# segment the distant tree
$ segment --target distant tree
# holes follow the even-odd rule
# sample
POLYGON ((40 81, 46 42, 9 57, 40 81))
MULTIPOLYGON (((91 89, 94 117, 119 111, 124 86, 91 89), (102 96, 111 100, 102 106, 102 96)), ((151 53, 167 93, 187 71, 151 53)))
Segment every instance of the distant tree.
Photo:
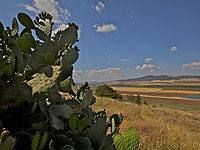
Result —
POLYGON ((148 105, 147 104, 147 102, 143 100, 142 102, 140 95, 137 94, 137 96, 135 96, 132 94, 128 94, 126 97, 126 99, 127 101, 132 102, 139 105, 142 104, 148 105))
POLYGON ((96 90, 95 93, 96 96, 103 97, 109 97, 110 98, 122 100, 122 96, 118 93, 117 92, 117 91, 107 85, 99 85, 96 90))

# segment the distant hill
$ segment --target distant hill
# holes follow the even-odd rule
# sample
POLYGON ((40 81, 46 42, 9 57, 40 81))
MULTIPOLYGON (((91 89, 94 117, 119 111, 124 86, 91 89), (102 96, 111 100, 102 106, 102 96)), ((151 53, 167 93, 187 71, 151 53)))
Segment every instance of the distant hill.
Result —
POLYGON ((200 79, 200 76, 188 75, 162 75, 158 76, 152 75, 148 75, 146 76, 145 76, 137 78, 128 79, 120 80, 110 81, 113 82, 124 82, 139 81, 151 81, 158 80, 162 81, 167 80, 176 80, 191 79, 200 79))

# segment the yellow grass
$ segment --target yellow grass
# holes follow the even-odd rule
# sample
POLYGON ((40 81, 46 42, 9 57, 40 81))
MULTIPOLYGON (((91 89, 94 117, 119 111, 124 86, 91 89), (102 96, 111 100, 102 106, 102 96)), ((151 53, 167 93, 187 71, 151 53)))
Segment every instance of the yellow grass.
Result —
POLYGON ((155 88, 144 88, 130 87, 112 87, 113 89, 119 91, 131 92, 135 91, 133 92, 158 92, 163 89, 155 88))
POLYGON ((152 105, 144 105, 140 106, 127 102, 119 102, 119 101, 106 98, 97 98, 97 102, 92 106, 94 110, 99 111, 105 108, 108 115, 109 116, 115 113, 121 113, 125 116, 122 124, 120 128, 120 132, 124 133, 128 128, 132 127, 137 130, 140 135, 141 140, 140 149, 143 150, 200 150, 200 111, 189 111, 171 108, 164 107, 158 106, 160 107, 152 107, 152 105))

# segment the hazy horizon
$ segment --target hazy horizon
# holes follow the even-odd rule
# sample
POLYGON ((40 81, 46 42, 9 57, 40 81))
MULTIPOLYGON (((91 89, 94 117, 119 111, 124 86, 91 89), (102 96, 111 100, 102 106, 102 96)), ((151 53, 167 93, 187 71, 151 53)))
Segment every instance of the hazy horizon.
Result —
POLYGON ((148 75, 177 75, 181 74, 188 75, 200 75, 200 30, 200 1, 196 0, 191 1, 181 0, 170 0, 166 1, 154 0, 128 0, 124 1, 120 0, 75 0, 32 0, 28 1, 24 0, 2 0, 0 8, 1 15, 0 20, 5 26, 11 26, 13 17, 17 17, 18 12, 25 12, 34 19, 39 12, 44 11, 51 13, 54 18, 54 23, 53 34, 59 29, 67 28, 67 22, 74 22, 80 27, 79 36, 79 41, 77 44, 80 50, 80 58, 74 66, 74 78, 76 82, 91 81, 107 81, 133 78, 148 75))

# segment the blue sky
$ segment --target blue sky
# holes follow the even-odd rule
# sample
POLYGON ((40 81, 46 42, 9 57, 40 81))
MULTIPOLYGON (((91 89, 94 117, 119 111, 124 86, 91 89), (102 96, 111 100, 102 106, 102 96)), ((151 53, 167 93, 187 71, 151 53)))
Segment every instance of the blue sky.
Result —
POLYGON ((28 0, 1 0, 0 11, 0 21, 6 26, 11 26, 11 22, 12 18, 17 16, 17 13, 22 12, 28 13, 31 17, 35 18, 36 14, 42 11, 46 11, 50 13, 54 16, 54 30, 65 28, 68 22, 75 22, 80 28, 80 38, 77 44, 80 49, 80 56, 78 61, 74 66, 74 77, 76 81, 104 81, 108 80, 132 78, 151 74, 155 75, 168 74, 168 75, 181 74, 200 75, 200 0, 169 0, 165 1, 157 0, 28 0))

